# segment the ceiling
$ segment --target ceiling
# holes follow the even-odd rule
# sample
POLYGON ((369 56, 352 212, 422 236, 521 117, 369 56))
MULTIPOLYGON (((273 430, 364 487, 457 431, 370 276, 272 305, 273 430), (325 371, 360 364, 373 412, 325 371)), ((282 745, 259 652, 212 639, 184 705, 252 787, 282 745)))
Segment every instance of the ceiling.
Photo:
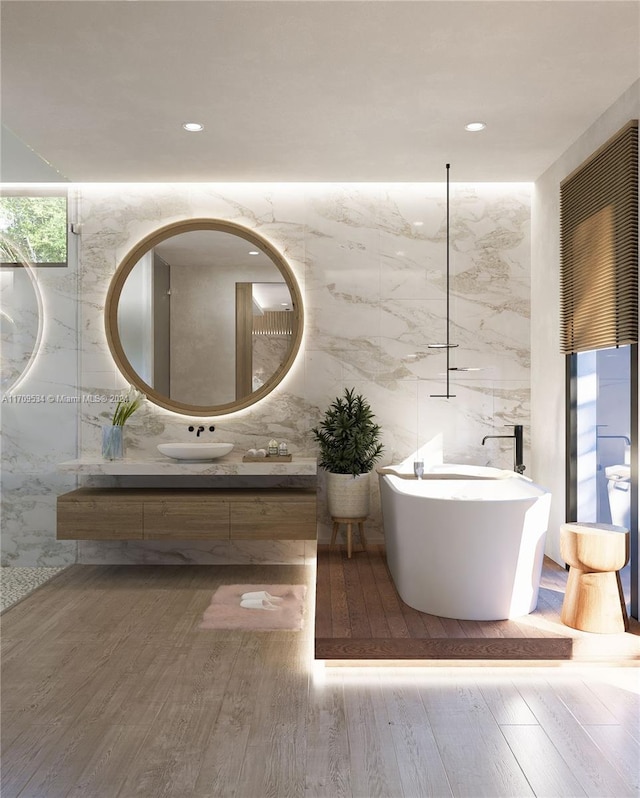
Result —
MULTIPOLYGON (((257 249, 255 245, 245 239, 224 231, 202 230, 191 231, 171 236, 155 246, 154 250, 171 268, 210 269, 213 264, 218 272, 243 273, 252 284, 252 292, 254 303, 254 312, 291 310, 291 297, 289 289, 279 269, 266 253, 257 249)), ((194 280, 200 279, 194 274, 194 280)))
POLYGON ((162 0, 116 1, 2 0, 1 11, 1 121, 16 136, 71 181, 443 181, 445 162, 451 162, 453 181, 529 181, 535 179, 640 76, 640 4, 638 0, 586 2, 579 0, 458 0, 338 0, 328 1, 162 0), (206 125, 202 133, 184 133, 181 123, 196 120, 206 125), (466 133, 463 124, 480 119, 488 124, 481 133, 466 133))

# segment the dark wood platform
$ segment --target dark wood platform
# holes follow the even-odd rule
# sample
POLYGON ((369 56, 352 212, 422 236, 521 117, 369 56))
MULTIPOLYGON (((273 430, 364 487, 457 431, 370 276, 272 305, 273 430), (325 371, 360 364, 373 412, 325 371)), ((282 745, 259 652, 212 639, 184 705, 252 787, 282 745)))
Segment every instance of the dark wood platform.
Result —
POLYGON ((568 572, 545 557, 538 607, 534 613, 514 620, 485 622, 448 619, 420 612, 406 605, 398 595, 388 570, 383 545, 368 545, 366 552, 357 548, 348 560, 345 548, 318 545, 315 644, 315 659, 330 661, 349 660, 608 660, 640 660, 640 624, 631 618, 629 632, 622 635, 595 635, 571 629, 560 622, 560 613, 568 572))

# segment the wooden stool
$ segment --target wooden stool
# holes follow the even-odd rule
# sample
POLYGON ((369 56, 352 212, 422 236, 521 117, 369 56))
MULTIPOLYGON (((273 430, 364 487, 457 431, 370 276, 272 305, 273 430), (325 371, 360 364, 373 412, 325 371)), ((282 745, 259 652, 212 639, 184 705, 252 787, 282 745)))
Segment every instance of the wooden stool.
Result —
POLYGON ((351 558, 352 552, 352 528, 353 524, 357 523, 362 549, 366 551, 366 542, 363 525, 367 517, 357 517, 353 518, 337 517, 332 516, 333 527, 332 530, 331 547, 335 543, 340 523, 346 524, 347 544, 347 548, 348 558, 351 558))
POLYGON ((562 556, 570 567, 568 581, 560 619, 565 625, 584 631, 602 633, 618 633, 628 630, 628 620, 619 571, 627 563, 629 556, 629 531, 623 527, 596 523, 568 523, 561 526, 560 547, 562 556))

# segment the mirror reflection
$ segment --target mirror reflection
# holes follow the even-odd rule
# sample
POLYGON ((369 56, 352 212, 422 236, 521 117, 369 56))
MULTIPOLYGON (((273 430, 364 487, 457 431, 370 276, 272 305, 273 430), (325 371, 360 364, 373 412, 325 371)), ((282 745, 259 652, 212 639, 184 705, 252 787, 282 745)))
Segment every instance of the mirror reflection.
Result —
MULTIPOLYGON (((15 389, 26 374, 37 353, 41 335, 42 323, 41 304, 37 282, 30 265, 25 262, 20 266, 0 266, 0 389, 3 394, 15 389)), ((21 260, 16 250, 14 260, 21 260)))
POLYGON ((113 353, 130 379, 161 405, 194 414, 222 412, 251 404, 274 387, 290 366, 300 341, 297 289, 286 264, 276 261, 271 247, 249 231, 239 228, 239 235, 226 229, 188 229, 164 237, 122 263, 110 292, 113 308, 107 310, 107 326, 115 320, 113 353))

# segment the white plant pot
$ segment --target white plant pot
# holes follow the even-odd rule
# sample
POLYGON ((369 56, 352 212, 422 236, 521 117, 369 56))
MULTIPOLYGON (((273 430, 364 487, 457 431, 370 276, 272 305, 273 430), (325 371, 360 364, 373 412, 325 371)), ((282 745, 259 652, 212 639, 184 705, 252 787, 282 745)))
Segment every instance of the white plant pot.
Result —
POLYGON ((369 514, 369 473, 360 474, 355 477, 349 474, 338 474, 327 472, 327 495, 329 512, 332 517, 354 518, 365 517, 369 514))

